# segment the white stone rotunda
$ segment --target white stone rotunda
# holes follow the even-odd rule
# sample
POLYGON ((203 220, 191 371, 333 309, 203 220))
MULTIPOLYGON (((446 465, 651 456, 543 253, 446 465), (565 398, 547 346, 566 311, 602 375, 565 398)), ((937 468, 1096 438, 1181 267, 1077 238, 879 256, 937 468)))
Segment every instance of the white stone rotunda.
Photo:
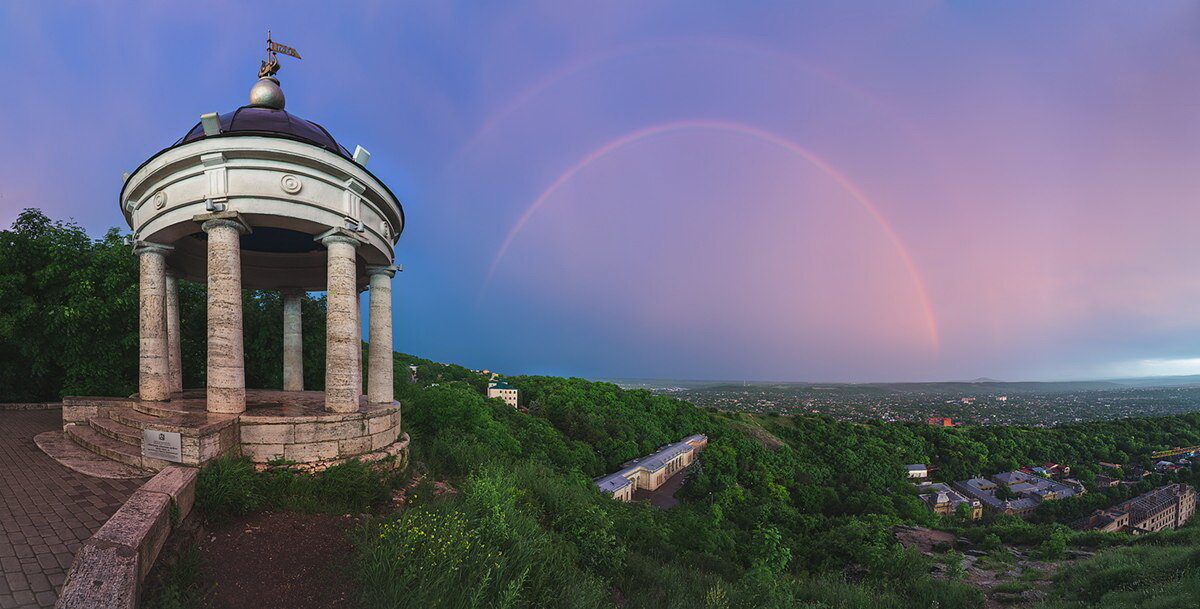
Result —
POLYGON ((64 437, 98 455, 127 464, 132 474, 178 462, 195 466, 219 455, 239 452, 260 463, 282 460, 303 464, 327 464, 351 458, 405 457, 409 437, 400 430, 400 406, 393 398, 391 282, 397 270, 393 247, 404 227, 403 208, 384 183, 365 168, 370 155, 359 146, 352 154, 320 126, 289 113, 272 62, 251 89, 249 104, 227 114, 208 113, 178 141, 150 157, 127 178, 120 194, 120 208, 132 230, 140 269, 139 392, 128 398, 67 398, 64 402, 64 437), (242 289, 279 291, 283 298, 284 390, 280 391, 245 387, 242 306, 242 289), (182 384, 178 282, 193 281, 207 284, 207 387, 187 390, 182 384), (327 292, 325 392, 304 391, 300 299, 308 291, 327 292), (370 300, 368 385, 363 392, 360 295, 365 289, 370 300))

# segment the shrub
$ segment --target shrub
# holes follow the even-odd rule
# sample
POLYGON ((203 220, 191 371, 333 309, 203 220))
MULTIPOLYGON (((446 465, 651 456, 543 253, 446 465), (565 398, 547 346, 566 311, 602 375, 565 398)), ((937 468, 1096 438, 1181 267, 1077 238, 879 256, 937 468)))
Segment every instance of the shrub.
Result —
POLYGON ((258 475, 249 459, 244 457, 220 457, 205 464, 199 472, 195 506, 202 515, 211 520, 218 521, 248 514, 260 508, 262 504, 262 498, 259 487, 258 475))
POLYGON ((260 509, 274 509, 304 512, 324 512, 339 513, 367 511, 387 499, 394 475, 357 460, 346 461, 315 474, 300 472, 284 467, 272 467, 261 473, 256 471, 254 466, 247 458, 220 458, 210 462, 201 469, 197 491, 197 507, 206 518, 217 521, 247 514, 260 509))
POLYGON ((207 606, 208 589, 203 583, 202 572, 202 554, 196 546, 190 546, 181 551, 176 561, 172 564, 164 564, 157 568, 150 579, 141 605, 147 609, 199 609, 207 606))
POLYGON ((567 548, 554 540, 519 502, 511 479, 491 471, 471 478, 464 496, 414 507, 382 522, 366 524, 356 535, 357 567, 364 604, 370 607, 604 607, 606 591, 598 579, 574 566, 567 548))

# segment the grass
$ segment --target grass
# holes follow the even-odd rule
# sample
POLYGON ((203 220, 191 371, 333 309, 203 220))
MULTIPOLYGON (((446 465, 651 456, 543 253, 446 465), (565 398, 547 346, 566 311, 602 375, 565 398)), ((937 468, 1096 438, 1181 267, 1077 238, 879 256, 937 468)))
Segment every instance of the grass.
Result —
POLYGON ((518 501, 522 494, 513 474, 493 469, 473 475, 466 483, 465 493, 426 502, 378 521, 368 523, 355 535, 356 561, 365 606, 382 608, 429 607, 471 608, 561 607, 584 608, 606 606, 607 591, 599 579, 577 568, 572 560, 561 560, 568 555, 562 542, 541 526, 532 510, 518 501))
POLYGON ((387 499, 400 474, 356 460, 347 461, 315 474, 299 472, 278 465, 259 473, 247 457, 223 457, 209 462, 202 468, 198 479, 196 507, 203 516, 212 521, 221 521, 266 509, 302 512, 357 513, 369 511, 387 499))
POLYGON ((1171 609, 1200 606, 1200 547, 1193 545, 1157 545, 1149 543, 1105 551, 1093 558, 1066 567, 1056 579, 1053 601, 1046 603, 1043 609, 1171 609))
POLYGON ((1009 580, 999 584, 992 589, 993 592, 1008 593, 1014 593, 1018 594, 1027 590, 1032 589, 1032 585, 1027 582, 1018 580, 1009 580))
POLYGON ((142 606, 146 609, 199 609, 207 606, 208 588, 203 582, 202 571, 202 554, 196 546, 190 546, 181 551, 177 559, 173 564, 161 566, 157 571, 157 578, 152 578, 144 595, 142 606))

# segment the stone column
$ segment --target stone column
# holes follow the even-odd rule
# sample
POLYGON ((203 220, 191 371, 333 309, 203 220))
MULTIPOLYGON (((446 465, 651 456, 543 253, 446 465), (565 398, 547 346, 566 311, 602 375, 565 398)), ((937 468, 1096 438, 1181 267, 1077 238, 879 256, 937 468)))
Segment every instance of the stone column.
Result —
POLYGON ((354 349, 355 359, 354 371, 355 377, 355 387, 360 396, 363 392, 362 340, 362 322, 361 293, 355 286, 355 305, 354 309, 355 319, 355 351, 354 349))
POLYGON ((356 340, 358 336, 357 290, 356 283, 356 249, 361 242, 350 233, 341 229, 334 229, 317 238, 327 249, 327 322, 325 410, 333 412, 352 412, 357 411, 361 385, 354 368, 358 359, 355 354, 361 348, 356 340))
POLYGON ((168 345, 168 357, 171 383, 170 384, 171 393, 176 394, 182 393, 183 389, 181 362, 181 342, 179 308, 178 286, 179 278, 178 273, 171 271, 166 271, 166 325, 168 345))
POLYGON ((288 391, 303 391, 304 387, 303 374, 302 311, 302 300, 304 292, 300 290, 285 290, 283 294, 283 316, 284 326, 283 349, 283 390, 288 391))
POLYGON ((207 408, 209 412, 232 414, 244 412, 246 407, 242 297, 240 253, 240 236, 250 231, 237 212, 220 212, 196 217, 208 237, 207 252, 207 408))
POLYGON ((394 399, 393 373, 394 369, 393 356, 391 281, 397 269, 394 265, 384 267, 368 267, 367 271, 370 278, 370 291, 369 295, 370 317, 368 365, 368 401, 372 403, 391 403, 394 399))
POLYGON ((166 316, 166 268, 165 257, 173 248, 164 245, 142 242, 135 249, 139 262, 139 396, 141 400, 168 401, 171 388, 166 316))

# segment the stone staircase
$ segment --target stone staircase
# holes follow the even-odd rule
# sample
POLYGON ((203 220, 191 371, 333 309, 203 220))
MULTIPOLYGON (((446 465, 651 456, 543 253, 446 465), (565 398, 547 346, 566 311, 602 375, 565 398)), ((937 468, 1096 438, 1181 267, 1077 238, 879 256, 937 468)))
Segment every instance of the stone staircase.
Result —
POLYGON ((65 425, 64 432, 67 437, 85 449, 118 462, 156 472, 172 463, 167 461, 142 456, 142 444, 143 428, 159 429, 186 426, 195 418, 187 411, 139 401, 134 401, 131 407, 113 407, 87 418, 86 424, 65 425))
POLYGON ((183 464, 198 465, 202 453, 207 457, 214 452, 223 452, 236 442, 236 416, 210 415, 192 400, 181 400, 169 402, 146 402, 134 398, 98 404, 83 398, 73 403, 70 397, 64 403, 64 412, 70 409, 70 416, 64 416, 63 436, 76 445, 96 455, 144 471, 147 476, 173 463, 167 461, 142 455, 143 429, 181 433, 183 464))

